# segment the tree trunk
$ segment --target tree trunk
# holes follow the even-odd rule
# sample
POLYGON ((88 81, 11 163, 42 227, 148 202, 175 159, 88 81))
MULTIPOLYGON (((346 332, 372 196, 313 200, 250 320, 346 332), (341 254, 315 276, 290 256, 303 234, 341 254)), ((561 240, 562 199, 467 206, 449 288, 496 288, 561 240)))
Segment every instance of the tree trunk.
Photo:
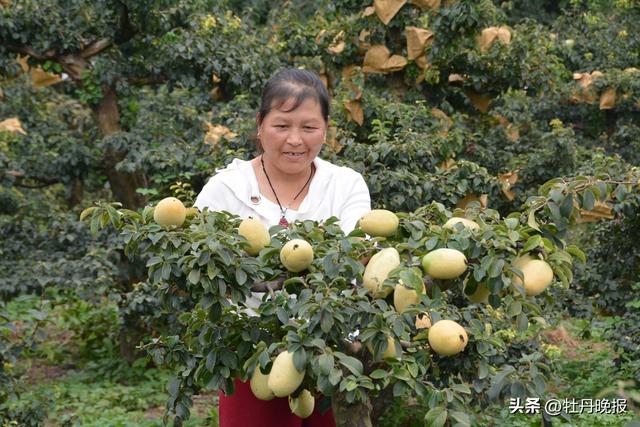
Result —
POLYGON ((392 392, 393 387, 387 387, 383 389, 377 397, 373 399, 372 404, 371 419, 378 425, 378 420, 384 413, 394 402, 393 391, 392 392))
POLYGON ((120 356, 124 358, 130 365, 138 358, 144 355, 141 351, 135 348, 140 344, 144 336, 141 328, 135 327, 138 325, 129 324, 125 323, 121 328, 119 332, 119 350, 120 356))
POLYGON ((371 410, 372 408, 370 402, 351 404, 346 403, 346 399, 342 396, 338 395, 332 399, 332 407, 334 416, 336 423, 336 427, 373 427, 371 419, 371 410))
POLYGON ((67 199, 67 204, 69 208, 73 208, 82 202, 84 191, 84 181, 79 177, 74 177, 69 191, 69 195, 67 199))
MULTIPOLYGON (((140 194, 136 192, 137 188, 146 186, 146 178, 143 173, 138 171, 132 172, 118 171, 116 168, 117 163, 124 159, 127 153, 123 151, 118 151, 109 149, 104 153, 103 166, 113 194, 116 200, 122 203, 124 207, 131 209, 136 209, 144 206, 145 202, 145 198, 140 194)), ((119 121, 120 117, 117 102, 117 96, 114 86, 105 86, 102 87, 103 96, 95 111, 100 129, 103 137, 121 131, 119 121)))

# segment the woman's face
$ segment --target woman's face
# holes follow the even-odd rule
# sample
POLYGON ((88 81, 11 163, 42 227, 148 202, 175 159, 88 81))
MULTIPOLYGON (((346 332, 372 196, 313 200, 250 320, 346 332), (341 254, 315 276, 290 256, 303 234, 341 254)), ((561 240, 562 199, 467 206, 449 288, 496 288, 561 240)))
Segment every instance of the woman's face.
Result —
POLYGON ((294 99, 289 99, 279 109, 273 108, 263 119, 259 126, 259 137, 263 150, 263 160, 283 173, 293 175, 308 171, 311 164, 320 151, 324 142, 327 126, 322 115, 320 104, 315 99, 306 99, 294 110, 288 111, 294 103, 294 99))

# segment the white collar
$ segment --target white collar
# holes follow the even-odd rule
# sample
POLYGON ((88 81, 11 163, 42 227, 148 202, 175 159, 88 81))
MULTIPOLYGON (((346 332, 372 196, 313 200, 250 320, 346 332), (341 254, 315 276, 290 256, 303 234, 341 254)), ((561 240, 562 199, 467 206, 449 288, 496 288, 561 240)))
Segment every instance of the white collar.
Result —
MULTIPOLYGON (((216 170, 216 172, 230 172, 234 171, 237 173, 221 173, 220 178, 223 183, 234 192, 235 196, 246 205, 255 210, 260 212, 260 208, 265 206, 264 197, 260 195, 258 183, 251 161, 235 158, 226 168, 216 170)), ((334 165, 317 157, 313 161, 316 171, 312 179, 308 193, 296 212, 303 213, 320 203, 325 194, 322 190, 327 184, 331 174, 329 169, 334 165)))

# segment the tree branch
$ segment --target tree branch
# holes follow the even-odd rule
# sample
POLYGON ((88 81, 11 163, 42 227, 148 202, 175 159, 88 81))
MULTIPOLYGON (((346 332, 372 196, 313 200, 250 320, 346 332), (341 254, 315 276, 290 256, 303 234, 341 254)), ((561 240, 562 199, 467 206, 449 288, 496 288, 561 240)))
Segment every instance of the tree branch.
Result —
POLYGON ((39 189, 47 187, 61 182, 58 180, 49 180, 51 181, 47 181, 40 184, 36 184, 32 185, 20 183, 15 183, 14 186, 22 188, 33 189, 39 189))
POLYGON ((118 29, 115 36, 115 43, 120 44, 125 43, 133 38, 136 34, 137 30, 131 22, 129 15, 129 10, 126 4, 119 0, 116 0, 117 6, 120 10, 120 14, 119 18, 118 29))
POLYGON ((7 50, 17 53, 25 54, 36 59, 41 60, 45 60, 54 59, 57 57, 57 53, 55 50, 51 49, 43 53, 36 52, 34 49, 29 46, 21 45, 16 45, 8 44, 6 46, 7 50))
POLYGON ((78 55, 84 59, 87 59, 98 54, 112 46, 113 42, 111 39, 104 38, 95 41, 91 43, 83 50, 78 55))
POLYGON ((15 170, 9 170, 4 172, 6 176, 10 176, 16 179, 14 186, 22 188, 34 189, 38 189, 42 188, 59 183, 61 181, 57 179, 49 179, 34 177, 29 177, 25 176, 24 172, 15 170), (30 179, 31 180, 38 181, 41 183, 32 185, 19 182, 26 179, 30 179))
POLYGON ((110 39, 104 38, 92 42, 82 50, 80 52, 63 55, 59 55, 55 49, 50 49, 43 53, 35 51, 32 47, 24 45, 8 45, 7 48, 10 51, 27 55, 40 61, 51 60, 60 64, 64 70, 72 79, 77 81, 82 78, 82 72, 89 66, 88 59, 98 54, 112 46, 114 42, 110 39))

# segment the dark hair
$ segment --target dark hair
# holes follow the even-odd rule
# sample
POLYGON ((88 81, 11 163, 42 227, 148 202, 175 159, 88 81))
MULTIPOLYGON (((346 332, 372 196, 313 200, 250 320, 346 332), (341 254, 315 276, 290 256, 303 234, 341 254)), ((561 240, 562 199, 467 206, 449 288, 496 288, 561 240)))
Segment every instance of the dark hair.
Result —
POLYGON ((261 106, 259 112, 260 122, 273 108, 280 109, 290 98, 295 98, 294 104, 288 111, 292 111, 299 107, 306 99, 314 99, 320 104, 321 112, 325 122, 328 122, 329 110, 329 97, 326 89, 323 83, 315 73, 307 70, 293 68, 280 70, 268 80, 263 91, 261 106))

